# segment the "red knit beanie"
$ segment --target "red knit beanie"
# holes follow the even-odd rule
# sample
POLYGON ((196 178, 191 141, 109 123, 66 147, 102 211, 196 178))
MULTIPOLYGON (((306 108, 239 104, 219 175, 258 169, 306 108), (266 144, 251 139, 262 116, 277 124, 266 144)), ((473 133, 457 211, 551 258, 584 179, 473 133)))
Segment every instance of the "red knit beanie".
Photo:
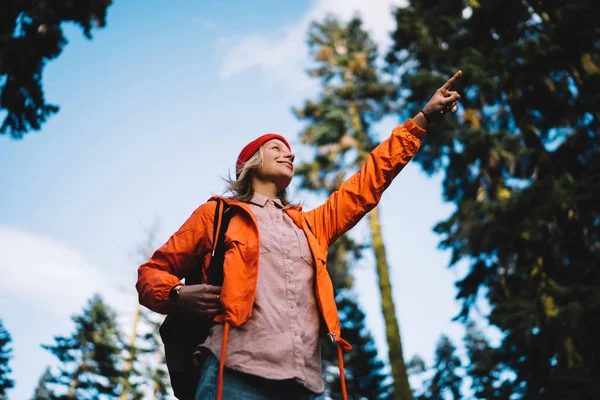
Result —
POLYGON ((291 147, 287 141, 283 136, 274 133, 270 133, 261 136, 254 140, 244 147, 238 157, 236 164, 236 179, 238 179, 240 173, 243 166, 254 154, 263 144, 273 139, 280 139, 291 151, 291 147))

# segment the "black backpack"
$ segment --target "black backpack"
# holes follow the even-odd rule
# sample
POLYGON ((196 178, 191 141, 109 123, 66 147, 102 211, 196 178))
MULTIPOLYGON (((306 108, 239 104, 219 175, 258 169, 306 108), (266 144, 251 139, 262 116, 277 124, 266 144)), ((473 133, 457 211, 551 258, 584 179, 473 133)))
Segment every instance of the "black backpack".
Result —
MULTIPOLYGON (((166 363, 175 397, 181 400, 193 400, 199 383, 201 367, 193 355, 198 345, 204 342, 214 322, 186 310, 181 310, 167 316, 159 329, 160 335, 164 345, 166 363)), ((224 243, 224 237, 231 218, 230 209, 222 199, 217 199, 214 221, 213 238, 213 249, 209 266, 207 272, 207 281, 203 283, 202 274, 202 259, 185 279, 186 285, 204 283, 216 286, 222 286, 223 281, 224 243)))

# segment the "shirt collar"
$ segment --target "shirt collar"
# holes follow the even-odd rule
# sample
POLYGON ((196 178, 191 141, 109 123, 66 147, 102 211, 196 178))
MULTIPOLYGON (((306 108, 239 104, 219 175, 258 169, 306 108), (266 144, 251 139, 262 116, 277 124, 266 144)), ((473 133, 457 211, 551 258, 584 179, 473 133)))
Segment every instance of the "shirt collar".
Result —
MULTIPOLYGON (((250 203, 254 204, 260 207, 265 207, 267 203, 270 199, 262 194, 255 193, 250 201, 250 203)), ((279 198, 273 198, 275 199, 271 199, 274 203, 274 204, 280 208, 283 208, 283 204, 279 198)))

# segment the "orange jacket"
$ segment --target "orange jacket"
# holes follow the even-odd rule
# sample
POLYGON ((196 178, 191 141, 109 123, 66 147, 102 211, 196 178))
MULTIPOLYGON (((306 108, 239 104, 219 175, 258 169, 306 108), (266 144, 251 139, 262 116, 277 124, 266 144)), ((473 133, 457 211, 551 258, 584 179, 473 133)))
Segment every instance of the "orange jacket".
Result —
MULTIPOLYGON (((397 126, 389 137, 376 147, 370 154, 365 164, 320 206, 305 213, 301 207, 293 207, 286 210, 291 219, 306 233, 309 245, 315 261, 315 291, 319 308, 331 338, 347 350, 351 348, 340 336, 340 323, 334 298, 334 292, 331 280, 326 269, 326 261, 329 245, 351 228, 377 204, 386 188, 419 149, 420 139, 425 131, 409 120, 405 124, 397 126)), ((203 265, 207 268, 212 246, 213 222, 216 202, 210 201, 197 208, 181 228, 138 269, 138 281, 136 285, 140 303, 154 311, 165 314, 173 310, 169 300, 169 292, 200 260, 204 260, 203 265)), ((256 221, 248 205, 228 199, 224 199, 235 209, 225 237, 224 280, 220 296, 225 314, 218 319, 236 327, 243 324, 251 317, 255 298, 260 260, 260 235, 256 221)))

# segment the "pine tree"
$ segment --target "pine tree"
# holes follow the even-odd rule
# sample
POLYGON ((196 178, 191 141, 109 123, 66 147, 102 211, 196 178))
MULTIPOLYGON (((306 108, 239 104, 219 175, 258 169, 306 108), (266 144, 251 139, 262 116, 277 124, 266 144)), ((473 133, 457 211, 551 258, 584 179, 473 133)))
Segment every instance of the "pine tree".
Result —
MULTIPOLYGON (((361 19, 355 18, 345 25, 330 17, 322 23, 313 23, 309 32, 308 42, 311 55, 318 65, 309 74, 320 81, 322 90, 318 100, 305 102, 304 107, 294 110, 299 119, 307 121, 308 125, 300 133, 301 141, 318 149, 313 161, 299 166, 297 171, 302 180, 302 188, 330 195, 345 179, 362 165, 377 142, 370 128, 372 124, 380 119, 386 110, 386 100, 395 95, 394 85, 381 79, 375 66, 377 55, 376 46, 362 26, 361 19)), ((390 363, 394 382, 395 399, 413 400, 404 363, 402 345, 389 276, 389 268, 379 220, 379 211, 376 207, 367 216, 372 237, 372 245, 376 261, 376 268, 382 300, 382 310, 385 321, 390 363)))
POLYGON ((14 387, 14 381, 10 377, 11 370, 9 366, 9 362, 12 357, 12 348, 10 346, 12 339, 8 331, 4 327, 1 319, 0 321, 0 400, 3 400, 7 398, 7 391, 14 387))
POLYGON ((82 29, 86 38, 91 39, 93 27, 105 27, 107 9, 113 0, 101 0, 71 1, 64 0, 50 1, 18 0, 3 0, 0 4, 0 111, 6 111, 6 116, 0 127, 0 134, 8 133, 12 138, 18 139, 31 130, 39 130, 48 117, 59 111, 58 106, 46 102, 42 85, 42 74, 46 63, 58 57, 67 43, 62 27, 64 23, 74 23, 82 29))
POLYGON ((69 336, 56 336, 54 345, 41 345, 56 356, 60 363, 60 373, 52 378, 53 386, 62 386, 66 394, 61 397, 67 399, 95 399, 101 396, 105 398, 117 398, 122 388, 122 380, 123 374, 121 370, 123 345, 116 319, 116 314, 102 299, 99 295, 94 295, 89 301, 82 313, 72 318, 75 324, 75 331, 69 336))
POLYGON ((53 379, 50 367, 47 367, 44 372, 40 377, 31 400, 50 400, 56 398, 55 394, 50 390, 49 386, 53 381, 53 379))
POLYGON ((434 364, 432 368, 433 376, 427 383, 424 392, 417 397, 417 400, 459 400, 463 398, 461 393, 462 377, 459 372, 462 366, 460 360, 456 354, 456 347, 447 335, 442 335, 439 340, 436 347, 434 364))
POLYGON ((469 360, 466 370, 467 375, 471 378, 471 388, 477 399, 494 400, 510 400, 512 393, 512 382, 505 376, 503 376, 503 367, 499 360, 500 353, 490 345, 488 341, 472 320, 467 323, 467 332, 464 340, 465 346, 469 360))
POLYGON ((432 1, 414 0, 395 12, 397 27, 393 34, 394 46, 387 58, 391 71, 402 73, 400 85, 406 91, 407 111, 418 111, 433 89, 456 69, 462 69, 462 106, 457 118, 449 118, 431 127, 415 160, 427 173, 444 172, 444 198, 457 206, 453 214, 434 228, 443 236, 441 247, 452 251, 451 265, 466 259, 471 264, 469 273, 457 284, 464 307, 460 317, 465 321, 479 294, 484 293, 492 311, 488 320, 505 334, 493 360, 517 378, 512 383, 512 395, 530 399, 545 398, 587 399, 600 396, 600 341, 600 302, 596 301, 600 286, 600 98, 600 33, 597 22, 600 17, 600 5, 595 1, 564 2, 513 0, 464 1, 458 0, 432 1))

